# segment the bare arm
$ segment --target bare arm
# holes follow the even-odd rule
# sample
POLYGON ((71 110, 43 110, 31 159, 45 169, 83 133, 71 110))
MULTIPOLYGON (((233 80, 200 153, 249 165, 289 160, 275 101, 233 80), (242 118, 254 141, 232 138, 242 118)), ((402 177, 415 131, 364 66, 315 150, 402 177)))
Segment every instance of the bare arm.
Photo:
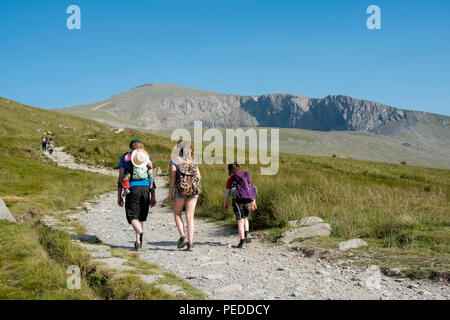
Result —
POLYGON ((228 204, 231 192, 231 189, 226 189, 225 193, 224 194, 224 199, 223 208, 226 210, 228 208, 228 204))
POLYGON ((122 189, 121 183, 123 179, 125 172, 125 168, 119 168, 118 185, 117 202, 119 206, 123 206, 122 189))
POLYGON ((169 197, 169 201, 172 202, 173 200, 173 195, 175 184, 176 171, 176 167, 173 165, 171 165, 170 170, 170 182, 169 197))

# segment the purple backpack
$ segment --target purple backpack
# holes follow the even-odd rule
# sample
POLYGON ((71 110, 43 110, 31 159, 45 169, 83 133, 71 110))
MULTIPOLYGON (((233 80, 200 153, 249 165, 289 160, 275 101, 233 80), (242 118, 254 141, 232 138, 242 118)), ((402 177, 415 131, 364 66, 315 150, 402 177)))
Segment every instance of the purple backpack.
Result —
POLYGON ((241 171, 237 171, 234 175, 235 191, 235 195, 237 200, 249 200, 254 201, 257 197, 256 189, 251 181, 251 177, 249 173, 245 171, 239 170, 241 171))

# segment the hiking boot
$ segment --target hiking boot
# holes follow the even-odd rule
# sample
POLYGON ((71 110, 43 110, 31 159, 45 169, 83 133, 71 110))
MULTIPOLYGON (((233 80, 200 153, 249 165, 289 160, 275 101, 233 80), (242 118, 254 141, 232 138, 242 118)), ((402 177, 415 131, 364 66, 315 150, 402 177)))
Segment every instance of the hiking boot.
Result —
POLYGON ((142 247, 142 245, 140 243, 136 242, 134 242, 135 251, 137 251, 141 249, 142 247))
POLYGON ((140 238, 139 236, 140 243, 140 247, 142 250, 143 246, 143 242, 144 244, 143 239, 143 233, 144 232, 140 233, 140 238))
POLYGON ((239 245, 238 243, 237 248, 242 249, 245 245, 246 240, 245 239, 241 239, 243 240, 240 240, 239 245))
POLYGON ((252 242, 252 238, 249 232, 247 230, 245 233, 245 239, 247 244, 251 243, 252 242))
POLYGON ((186 242, 187 246, 185 250, 184 248, 184 251, 192 251, 194 246, 193 244, 187 243, 186 242))
POLYGON ((185 238, 186 237, 180 237, 180 238, 177 243, 177 248, 181 249, 182 248, 186 245, 185 238))

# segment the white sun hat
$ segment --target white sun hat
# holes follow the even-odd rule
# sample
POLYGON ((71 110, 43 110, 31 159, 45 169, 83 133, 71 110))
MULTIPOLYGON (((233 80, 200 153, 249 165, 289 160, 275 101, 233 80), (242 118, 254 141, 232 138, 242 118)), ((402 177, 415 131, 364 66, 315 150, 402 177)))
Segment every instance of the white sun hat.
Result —
POLYGON ((140 149, 137 149, 133 151, 131 157, 131 161, 134 166, 141 168, 146 167, 150 161, 148 153, 144 150, 140 149))

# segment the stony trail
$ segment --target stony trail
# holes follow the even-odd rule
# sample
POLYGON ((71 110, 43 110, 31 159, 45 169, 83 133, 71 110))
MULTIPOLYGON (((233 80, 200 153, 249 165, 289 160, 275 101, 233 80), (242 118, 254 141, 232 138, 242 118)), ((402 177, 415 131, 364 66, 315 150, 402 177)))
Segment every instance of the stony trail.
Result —
MULTIPOLYGON (((158 205, 150 210, 149 217, 145 225, 144 238, 147 247, 139 253, 140 257, 147 262, 156 264, 165 270, 173 272, 207 294, 213 299, 409 299, 450 299, 450 286, 444 282, 433 282, 426 280, 415 281, 408 279, 397 279, 355 266, 341 266, 337 263, 302 257, 300 252, 289 250, 289 246, 271 246, 255 240, 244 249, 234 248, 238 241, 237 233, 200 219, 196 219, 195 247, 193 252, 186 252, 175 248, 178 236, 171 209, 160 204, 168 195, 167 180, 163 177, 156 177, 158 205)), ((86 229, 89 234, 95 235, 106 245, 132 250, 134 234, 125 217, 124 209, 116 205, 116 191, 98 197, 91 203, 87 203, 87 210, 74 215, 86 229)), ((51 158, 60 165, 75 169, 88 169, 83 165, 75 164, 71 156, 58 149, 51 158)), ((118 174, 112 170, 89 168, 89 170, 103 170, 108 174, 118 174)))

